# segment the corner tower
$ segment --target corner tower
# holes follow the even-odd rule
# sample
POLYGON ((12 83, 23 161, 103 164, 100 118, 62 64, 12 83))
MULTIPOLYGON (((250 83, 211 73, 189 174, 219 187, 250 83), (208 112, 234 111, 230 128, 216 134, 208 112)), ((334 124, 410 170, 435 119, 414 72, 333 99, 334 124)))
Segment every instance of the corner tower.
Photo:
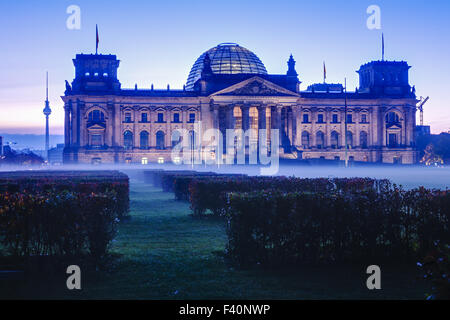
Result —
POLYGON ((401 61, 373 61, 361 66, 357 73, 359 74, 360 84, 359 93, 370 93, 378 95, 391 95, 405 97, 410 97, 413 93, 409 81, 409 76, 408 74, 410 67, 407 62, 401 61))
POLYGON ((72 83, 72 91, 75 93, 86 93, 94 91, 97 92, 112 92, 120 90, 121 85, 117 77, 117 72, 120 62, 115 55, 107 55, 91 54, 87 55, 83 54, 77 54, 75 59, 73 61, 75 68, 75 78, 72 83))

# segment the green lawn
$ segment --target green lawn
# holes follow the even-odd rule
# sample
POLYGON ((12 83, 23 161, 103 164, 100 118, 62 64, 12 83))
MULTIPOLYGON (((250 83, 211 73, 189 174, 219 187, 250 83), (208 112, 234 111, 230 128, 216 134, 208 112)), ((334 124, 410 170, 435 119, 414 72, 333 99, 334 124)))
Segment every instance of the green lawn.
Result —
POLYGON ((117 257, 108 272, 98 273, 94 276, 82 276, 82 291, 74 292, 65 289, 65 277, 52 284, 29 281, 0 281, 0 298, 57 298, 110 299, 374 299, 424 299, 425 285, 421 280, 417 280, 418 274, 415 266, 381 266, 382 274, 382 291, 370 291, 365 287, 366 277, 365 270, 367 266, 304 268, 289 271, 237 270, 227 265, 222 256, 226 241, 226 236, 223 221, 207 219, 195 219, 191 217, 188 203, 175 201, 173 194, 167 193, 140 182, 131 181, 131 220, 120 223, 119 233, 112 249, 117 257))

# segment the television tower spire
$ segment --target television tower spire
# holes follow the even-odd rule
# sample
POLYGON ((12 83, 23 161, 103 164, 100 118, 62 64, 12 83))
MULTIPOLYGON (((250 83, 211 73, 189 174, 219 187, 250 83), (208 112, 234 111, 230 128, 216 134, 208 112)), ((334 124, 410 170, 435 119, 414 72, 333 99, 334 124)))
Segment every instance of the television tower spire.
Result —
POLYGON ((45 107, 43 111, 44 114, 46 118, 46 124, 45 143, 45 149, 47 158, 48 160, 49 142, 49 117, 51 113, 51 111, 48 98, 48 73, 47 71, 46 78, 46 96, 45 107))

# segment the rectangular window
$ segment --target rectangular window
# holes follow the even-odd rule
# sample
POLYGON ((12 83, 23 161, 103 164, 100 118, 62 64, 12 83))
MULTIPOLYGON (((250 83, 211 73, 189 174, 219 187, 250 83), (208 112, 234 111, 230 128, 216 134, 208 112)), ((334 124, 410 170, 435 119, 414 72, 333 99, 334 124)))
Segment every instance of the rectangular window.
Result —
POLYGON ((303 123, 309 123, 309 115, 307 114, 303 114, 303 123))
POLYGON ((162 113, 158 113, 157 118, 157 122, 161 123, 164 122, 164 114, 162 113))
POLYGON ((180 121, 180 114, 178 113, 174 113, 174 115, 173 122, 175 123, 179 123, 180 121))
POLYGON ((347 114, 347 123, 353 123, 352 119, 352 115, 351 114, 347 114))
POLYGON ((334 123, 338 123, 338 115, 337 114, 333 114, 332 117, 332 122, 334 123))
POLYGON ((398 145, 398 143, 397 134, 389 134, 388 139, 389 137, 388 145, 389 143, 389 147, 397 147, 398 145))
POLYGON ((323 114, 319 114, 318 117, 318 123, 324 123, 324 115, 323 114))
POLYGON ((143 123, 147 123, 148 121, 148 114, 146 113, 142 113, 141 116, 141 122, 143 123))
POLYGON ((195 113, 190 113, 189 116, 189 121, 190 123, 194 123, 195 121, 195 113))
POLYGON ((91 137, 91 145, 94 146, 101 146, 102 144, 102 135, 98 134, 93 134, 91 137))
POLYGON ((131 123, 132 121, 131 117, 131 113, 127 112, 126 114, 125 112, 125 122, 127 123, 131 123))
POLYGON ((361 116, 361 122, 363 123, 367 123, 367 116, 368 115, 364 114, 362 115, 361 116))

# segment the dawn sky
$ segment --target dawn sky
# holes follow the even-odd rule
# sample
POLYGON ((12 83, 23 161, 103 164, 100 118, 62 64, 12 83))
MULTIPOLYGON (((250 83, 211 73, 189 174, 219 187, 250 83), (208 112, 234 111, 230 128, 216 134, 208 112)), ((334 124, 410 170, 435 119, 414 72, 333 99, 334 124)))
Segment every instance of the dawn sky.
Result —
POLYGON ((337 1, 333 0, 223 1, 154 1, 150 0, 106 1, 57 0, 51 1, 1 1, 0 6, 0 44, 0 133, 44 133, 45 72, 49 72, 51 116, 51 134, 62 134, 64 117, 61 96, 65 90, 64 80, 71 82, 74 76, 73 59, 76 53, 95 53, 95 24, 99 25, 100 43, 99 53, 116 54, 121 61, 119 76, 123 88, 131 87, 150 88, 152 82, 156 88, 182 88, 191 67, 200 54, 222 42, 236 42, 257 54, 271 74, 286 73, 286 63, 291 52, 297 62, 297 70, 304 91, 309 84, 323 81, 323 60, 327 68, 327 83, 343 82, 346 76, 349 90, 354 90, 358 85, 357 70, 362 63, 381 59, 381 33, 385 32, 386 60, 406 60, 412 67, 410 71, 410 84, 416 86, 417 96, 431 96, 425 107, 425 124, 431 124, 433 134, 450 130, 450 106, 447 80, 450 74, 450 1, 388 0, 355 0, 337 1), (381 7, 381 30, 369 30, 366 25, 367 9, 371 4, 381 7), (81 30, 70 30, 66 27, 67 9, 72 4, 81 8, 81 30))

